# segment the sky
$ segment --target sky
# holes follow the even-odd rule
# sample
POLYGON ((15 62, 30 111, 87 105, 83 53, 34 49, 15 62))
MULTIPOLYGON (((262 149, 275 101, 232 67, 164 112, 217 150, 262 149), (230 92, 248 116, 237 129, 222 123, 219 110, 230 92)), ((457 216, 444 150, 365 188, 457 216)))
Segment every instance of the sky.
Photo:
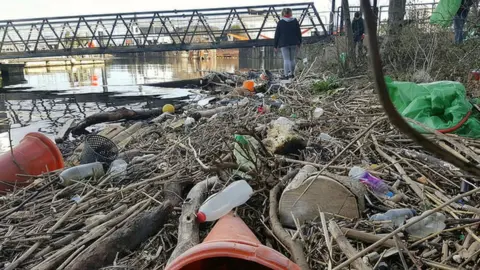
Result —
MULTIPOLYGON (((59 16, 74 15, 133 12, 142 11, 159 11, 163 10, 207 8, 220 7, 241 6, 258 5, 301 2, 311 2, 312 0, 260 0, 262 1, 254 0, 231 1, 219 0, 136 0, 2 0, 0 6, 0 20, 59 16)), ((319 11, 329 11, 331 8, 331 0, 313 0, 317 9, 319 11)), ((358 5, 360 0, 350 0, 350 5, 358 5)), ((388 0, 379 0, 380 5, 388 4, 388 0)), ((341 0, 336 0, 336 6, 340 5, 341 0)))

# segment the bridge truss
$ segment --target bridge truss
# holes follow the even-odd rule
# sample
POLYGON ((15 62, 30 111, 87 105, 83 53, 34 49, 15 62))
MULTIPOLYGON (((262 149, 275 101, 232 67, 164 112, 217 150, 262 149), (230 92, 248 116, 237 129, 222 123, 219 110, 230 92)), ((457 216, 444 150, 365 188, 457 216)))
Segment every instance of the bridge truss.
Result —
POLYGON ((282 9, 288 7, 293 10, 293 14, 300 22, 305 43, 312 43, 328 39, 328 33, 313 3, 286 4, 221 8, 165 11, 111 14, 25 19, 0 21, 0 59, 14 58, 100 54, 171 51, 240 48, 263 46, 272 46, 276 23, 281 19, 280 14, 282 9))

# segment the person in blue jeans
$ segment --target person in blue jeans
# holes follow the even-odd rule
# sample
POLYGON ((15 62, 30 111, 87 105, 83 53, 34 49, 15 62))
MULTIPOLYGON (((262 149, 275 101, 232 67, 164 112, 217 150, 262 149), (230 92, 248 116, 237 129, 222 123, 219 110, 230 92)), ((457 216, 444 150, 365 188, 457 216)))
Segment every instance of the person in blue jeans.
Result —
POLYGON ((284 62, 284 76, 287 78, 293 78, 296 64, 295 62, 297 51, 301 45, 302 41, 302 35, 299 24, 298 20, 292 17, 292 11, 289 7, 282 10, 282 19, 278 23, 276 29, 274 41, 274 45, 275 51, 281 50, 284 62))
POLYGON ((462 0, 461 3, 460 7, 453 19, 455 35, 455 44, 459 44, 463 43, 464 39, 464 27, 470 8, 473 4, 473 0, 462 0))

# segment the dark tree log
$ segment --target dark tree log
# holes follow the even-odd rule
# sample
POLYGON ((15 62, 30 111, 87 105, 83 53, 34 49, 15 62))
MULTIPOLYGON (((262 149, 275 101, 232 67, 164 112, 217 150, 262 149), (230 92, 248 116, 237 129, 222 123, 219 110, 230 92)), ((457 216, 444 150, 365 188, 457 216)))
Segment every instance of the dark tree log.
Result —
POLYGON ((167 200, 162 205, 140 215, 130 221, 102 241, 95 244, 89 247, 65 268, 67 270, 82 270, 87 269, 92 270, 101 268, 112 263, 115 259, 117 253, 124 254, 137 248, 143 242, 158 232, 163 226, 168 219, 169 215, 173 209, 173 205, 167 200))
POLYGON ((146 119, 157 116, 163 113, 161 108, 152 110, 140 111, 136 111, 125 108, 121 108, 116 110, 112 111, 98 113, 90 116, 86 118, 73 127, 71 131, 73 135, 79 135, 87 133, 85 129, 90 126, 101 123, 117 121, 122 120, 141 120, 146 119))

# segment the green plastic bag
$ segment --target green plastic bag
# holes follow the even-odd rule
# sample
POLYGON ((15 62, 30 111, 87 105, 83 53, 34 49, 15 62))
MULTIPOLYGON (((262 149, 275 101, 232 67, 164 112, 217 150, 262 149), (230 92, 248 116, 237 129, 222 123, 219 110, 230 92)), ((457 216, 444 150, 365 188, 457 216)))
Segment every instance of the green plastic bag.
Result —
MULTIPOLYGON (((453 132, 458 135, 467 137, 480 138, 480 122, 478 119, 479 114, 474 110, 472 111, 473 105, 468 101, 464 87, 460 82, 442 81, 430 83, 418 84, 410 82, 404 82, 392 81, 390 77, 386 77, 386 81, 391 99, 399 113, 404 117, 418 121, 428 127, 438 130, 444 130, 452 128, 456 126, 471 112, 470 116, 466 122, 453 132)), ((411 125, 418 131, 424 133, 430 133, 417 125, 411 125)))
POLYGON ((461 3, 461 0, 441 0, 435 9, 430 18, 430 23, 439 25, 443 27, 448 27, 452 25, 452 20, 455 15, 460 7, 461 3))

